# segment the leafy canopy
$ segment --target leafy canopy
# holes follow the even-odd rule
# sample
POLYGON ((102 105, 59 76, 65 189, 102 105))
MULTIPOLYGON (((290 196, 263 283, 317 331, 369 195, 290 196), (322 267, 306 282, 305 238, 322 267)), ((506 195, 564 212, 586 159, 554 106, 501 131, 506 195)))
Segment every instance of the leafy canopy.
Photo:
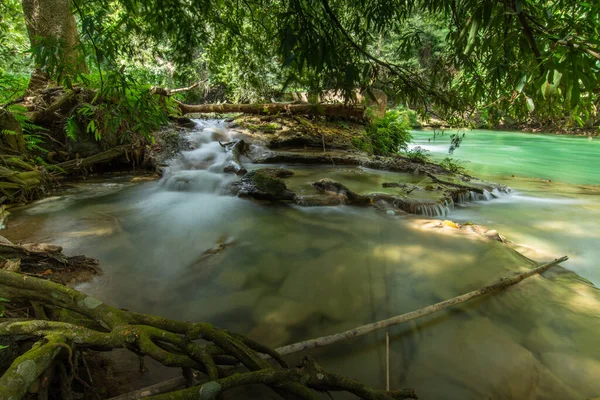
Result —
MULTIPOLYGON (((566 120, 579 125, 596 121, 598 97, 600 90, 600 3, 574 0, 482 0, 245 0, 239 1, 217 0, 74 0, 73 5, 80 27, 81 39, 98 84, 104 87, 107 75, 121 76, 121 81, 172 86, 185 85, 201 79, 207 88, 221 88, 225 97, 235 101, 263 101, 284 90, 308 90, 337 89, 349 96, 355 88, 379 87, 386 90, 396 101, 423 111, 435 112, 446 119, 457 123, 477 112, 494 121, 509 117, 522 121, 532 118, 543 123, 566 120)), ((6 0, 1 6, 14 14, 16 0, 6 0)), ((5 38, 9 28, 1 21, 0 30, 5 38)))

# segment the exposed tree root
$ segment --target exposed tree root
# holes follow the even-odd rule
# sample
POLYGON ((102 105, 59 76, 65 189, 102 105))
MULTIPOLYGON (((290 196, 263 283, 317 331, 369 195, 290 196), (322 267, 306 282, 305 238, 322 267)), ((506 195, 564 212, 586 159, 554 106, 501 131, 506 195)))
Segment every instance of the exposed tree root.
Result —
MULTIPOLYGON (((538 266, 508 278, 501 278, 498 282, 474 291, 407 313, 384 320, 351 329, 347 331, 276 348, 274 352, 277 357, 329 345, 360 336, 379 330, 433 314, 442 310, 488 294, 497 292, 537 274, 541 274, 550 268, 568 260, 566 256, 538 266)), ((171 379, 137 391, 111 399, 112 400, 128 400, 151 396, 157 393, 161 393, 184 385, 185 381, 182 377, 171 379)), ((395 395, 407 397, 391 397, 394 398, 417 398, 413 391, 400 391, 395 395)), ((350 389, 346 390, 364 398, 378 399, 387 397, 368 397, 379 395, 375 394, 370 395, 364 392, 358 393, 350 389)), ((177 399, 188 399, 197 398, 192 396, 198 393, 190 390, 180 392, 185 394, 177 399)), ((298 368, 302 372, 312 361, 305 360, 298 368)), ((312 378, 311 372, 315 369, 309 369, 303 378, 310 382, 312 378)), ((260 374, 255 374, 258 376, 247 378, 259 380, 265 377, 260 374)), ((151 399, 167 399, 176 397, 156 396, 151 399)), ((338 379, 331 374, 327 374, 328 379, 338 379)), ((262 351, 263 354, 267 354, 274 358, 272 354, 262 351)), ((219 384, 224 383, 219 380, 219 384)), ((326 381, 331 384, 330 380, 326 381)), ((321 374, 325 377, 325 373, 321 374)), ((258 383, 266 383, 262 381, 258 383)))
POLYGON ((100 153, 84 158, 72 160, 57 164, 54 166, 65 171, 70 172, 87 168, 100 163, 109 162, 124 154, 131 149, 131 145, 121 145, 100 153))
MULTIPOLYGON (((20 399, 45 376, 46 371, 62 353, 72 365, 74 357, 71 353, 86 349, 105 350, 126 348, 141 356, 149 356, 165 365, 200 371, 210 381, 201 386, 174 392, 160 398, 184 399, 193 398, 213 399, 230 388, 255 383, 263 383, 285 398, 313 399, 316 395, 313 390, 347 391, 369 399, 417 398, 412 391, 388 392, 369 388, 359 382, 326 372, 310 359, 297 368, 288 368, 275 351, 239 335, 215 327, 210 324, 178 321, 114 308, 93 297, 50 281, 0 270, 0 297, 7 298, 14 303, 27 304, 34 302, 55 316, 54 320, 36 319, 11 319, 0 321, 0 337, 5 336, 21 341, 34 340, 35 344, 29 351, 14 360, 7 372, 0 379, 0 399, 20 399), (279 360, 280 368, 276 368, 266 361, 266 355, 279 360), (244 367, 248 372, 239 373, 239 367, 244 367), (75 317, 78 323, 68 322, 75 317)), ((62 398, 70 398, 72 376, 71 369, 58 368, 55 378, 61 382, 62 398)))

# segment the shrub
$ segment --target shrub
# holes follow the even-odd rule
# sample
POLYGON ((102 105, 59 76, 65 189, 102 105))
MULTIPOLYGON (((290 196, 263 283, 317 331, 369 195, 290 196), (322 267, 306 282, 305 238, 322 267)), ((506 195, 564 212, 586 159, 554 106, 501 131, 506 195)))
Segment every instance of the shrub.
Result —
POLYGON ((451 172, 456 173, 466 173, 466 169, 462 166, 463 162, 459 160, 454 160, 454 159, 450 157, 445 157, 440 164, 442 167, 451 172))
POLYGON ((353 145, 358 149, 378 155, 386 156, 396 154, 401 150, 406 150, 409 143, 412 137, 408 130, 410 127, 408 118, 402 115, 397 111, 388 111, 383 118, 371 118, 366 128, 365 135, 354 138, 353 145))
POLYGON ((405 154, 407 158, 414 162, 423 162, 428 161, 429 157, 426 153, 430 151, 418 146, 417 146, 412 149, 405 151, 405 154))

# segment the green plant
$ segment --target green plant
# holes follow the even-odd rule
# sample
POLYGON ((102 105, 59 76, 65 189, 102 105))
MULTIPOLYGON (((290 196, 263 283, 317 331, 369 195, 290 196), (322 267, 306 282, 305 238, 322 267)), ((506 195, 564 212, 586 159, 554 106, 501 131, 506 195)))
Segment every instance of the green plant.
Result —
POLYGON ((401 150, 406 150, 412 136, 408 131, 409 127, 408 119, 404 118, 398 111, 388 111, 383 118, 371 118, 365 130, 365 136, 360 136, 353 139, 354 146, 361 150, 370 152, 376 155, 389 156, 397 153, 401 150))
MULTIPOLYGON (((48 152, 39 145, 45 142, 44 141, 42 133, 48 131, 48 129, 33 123, 26 115, 27 109, 20 105, 12 105, 7 108, 13 115, 21 127, 25 144, 28 150, 33 151, 48 152)), ((12 134, 16 135, 18 133, 13 131, 3 130, 2 134, 12 134)))
POLYGON ((262 130, 266 133, 273 133, 280 129, 280 125, 276 123, 268 123, 262 127, 262 130))
POLYGON ((467 171, 466 170, 463 166, 463 161, 453 159, 452 157, 446 157, 441 163, 440 161, 440 165, 447 170, 454 173, 464 173, 467 171))
POLYGON ((430 151, 419 146, 417 146, 413 148, 405 151, 405 156, 414 162, 425 162, 429 160, 429 156, 426 154, 430 151))

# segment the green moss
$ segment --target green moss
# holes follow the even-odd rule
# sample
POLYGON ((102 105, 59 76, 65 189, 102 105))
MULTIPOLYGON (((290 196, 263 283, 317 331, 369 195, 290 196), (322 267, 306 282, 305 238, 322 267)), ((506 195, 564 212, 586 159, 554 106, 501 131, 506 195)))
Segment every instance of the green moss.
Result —
POLYGON ((256 186, 259 190, 271 193, 275 193, 287 190, 285 183, 282 180, 268 176, 259 171, 257 171, 254 176, 254 182, 256 186))
POLYGON ((262 130, 266 133, 273 133, 280 129, 281 127, 279 124, 275 123, 269 123, 263 126, 262 125, 262 130))

